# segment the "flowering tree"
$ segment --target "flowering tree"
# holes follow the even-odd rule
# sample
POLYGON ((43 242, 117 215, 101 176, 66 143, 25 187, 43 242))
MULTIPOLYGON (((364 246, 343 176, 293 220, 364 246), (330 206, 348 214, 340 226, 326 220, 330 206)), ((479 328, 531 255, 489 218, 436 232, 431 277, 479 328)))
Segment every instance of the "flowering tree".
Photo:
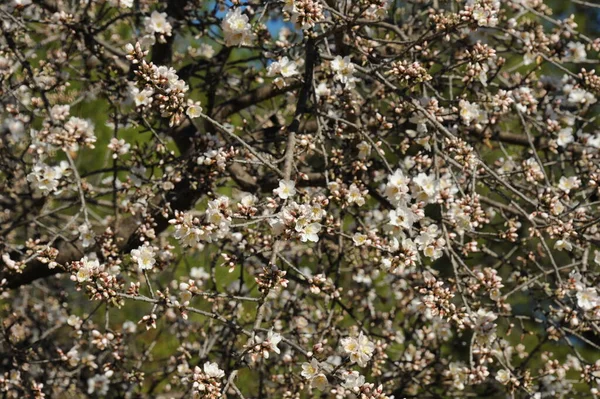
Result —
POLYGON ((555 397, 600 395, 600 229, 600 132, 597 119, 600 78, 593 73, 600 46, 591 26, 578 26, 572 12, 596 13, 600 8, 593 1, 491 0, 288 0, 284 1, 120 0, 7 0, 0 7, 0 387, 3 397, 336 398, 555 397))

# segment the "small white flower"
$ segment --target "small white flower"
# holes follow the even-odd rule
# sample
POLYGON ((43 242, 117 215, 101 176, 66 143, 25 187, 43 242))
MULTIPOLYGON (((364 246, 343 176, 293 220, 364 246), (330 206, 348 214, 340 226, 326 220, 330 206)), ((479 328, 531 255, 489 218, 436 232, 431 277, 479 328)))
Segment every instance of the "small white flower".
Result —
POLYGON ((145 89, 141 91, 136 87, 132 87, 130 91, 136 106, 147 106, 151 104, 153 100, 153 96, 154 92, 152 89, 145 89))
POLYGON ((230 9, 223 19, 221 26, 227 46, 250 45, 254 35, 252 34, 248 16, 242 13, 242 9, 238 7, 234 10, 230 9))
POLYGON ((576 295, 577 299, 577 303, 579 307, 586 311, 594 309, 596 307, 600 304, 597 292, 595 288, 591 287, 583 287, 579 289, 576 295))
POLYGON ((268 76, 273 76, 279 74, 285 78, 293 76, 299 74, 299 72, 297 68, 297 64, 293 61, 284 56, 279 61, 271 63, 268 68, 267 72, 268 76))
POLYGON ((87 393, 90 395, 95 393, 99 396, 104 396, 108 393, 109 389, 110 381, 106 375, 102 374, 100 375, 96 375, 92 377, 87 380, 88 386, 87 393))
POLYGON ((125 333, 133 334, 134 333, 137 331, 137 325, 135 322, 128 320, 127 320, 122 324, 122 328, 125 333))
POLYGON ((390 219, 389 224, 393 226, 400 227, 407 229, 411 228, 415 220, 412 210, 411 210, 404 206, 401 206, 389 212, 389 217, 390 219))
POLYGON ((195 102, 188 101, 188 107, 186 111, 186 115, 192 119, 200 117, 203 109, 201 107, 199 102, 193 103, 195 102))
MULTIPOLYGON (((277 345, 281 342, 283 338, 279 333, 275 332, 274 333, 272 329, 268 331, 267 337, 265 343, 268 347, 270 351, 280 354, 280 350, 277 345)), ((265 358, 268 358, 268 352, 265 352, 264 355, 265 358)))
POLYGON ((579 179, 575 176, 568 177, 562 176, 559 181, 559 183, 558 188, 568 194, 571 190, 574 190, 578 188, 580 183, 579 179))
POLYGON ((198 50, 197 54, 205 58, 210 59, 214 56, 215 52, 214 47, 209 44, 205 43, 201 43, 198 50))
POLYGON ((167 14, 163 12, 164 13, 159 13, 158 11, 154 10, 150 16, 151 17, 146 17, 145 24, 146 22, 146 31, 151 34, 156 33, 163 34, 170 37, 172 31, 172 27, 167 20, 167 14))
POLYGON ((301 376, 307 379, 310 379, 315 376, 319 373, 319 363, 316 358, 312 358, 310 363, 303 363, 301 367, 302 367, 301 376))
POLYGON ((310 380, 311 385, 321 391, 324 391, 328 385, 328 381, 326 376, 322 372, 314 377, 310 380))
POLYGON ((76 276, 77 281, 81 283, 86 281, 93 275, 100 271, 100 265, 98 259, 90 259, 86 256, 79 260, 82 264, 77 273, 76 276))
POLYGON ((576 62, 576 63, 585 61, 587 57, 586 47, 584 43, 578 42, 570 42, 566 45, 569 51, 569 58, 572 62, 576 62))
POLYGON ((358 155, 359 159, 365 159, 370 155, 371 151, 371 145, 365 141, 361 141, 357 146, 359 153, 358 155))
POLYGON ((573 130, 570 126, 566 128, 562 129, 558 132, 558 136, 556 141, 558 146, 563 147, 567 146, 569 143, 573 142, 574 138, 573 134, 573 130))
POLYGON ((419 173, 413 180, 418 189, 417 192, 417 196, 420 200, 427 201, 432 201, 437 193, 439 183, 436 179, 435 174, 428 175, 424 173, 419 173))
POLYGON ((596 103, 596 97, 591 93, 581 88, 575 88, 570 91, 568 97, 568 101, 573 104, 580 105, 588 104, 589 105, 596 103))
POLYGON ((356 205, 361 206, 365 204, 365 197, 364 199, 363 194, 361 191, 356 185, 357 184, 352 184, 349 189, 347 195, 347 201, 349 204, 356 203, 356 205))
POLYGON ((206 280, 211 277, 209 276, 211 275, 207 272, 206 272, 204 268, 200 267, 194 267, 190 269, 190 274, 189 272, 190 277, 196 280, 206 280))
POLYGON ((365 377, 355 370, 349 372, 343 376, 344 382, 340 385, 347 389, 353 390, 360 387, 365 384, 365 377))
POLYGON ((375 345, 361 332, 357 338, 346 337, 348 338, 342 338, 341 343, 342 347, 350 356, 351 362, 356 363, 361 367, 365 367, 367 363, 371 358, 375 349, 375 345))
POLYGON ((118 155, 124 155, 128 153, 130 149, 131 145, 128 143, 123 139, 118 139, 113 137, 107 147, 114 152, 113 156, 113 160, 114 159, 118 158, 118 155))
POLYGON ((477 340, 480 342, 490 342, 496 335, 496 329, 497 327, 495 321, 498 316, 494 313, 490 311, 485 310, 484 308, 480 308, 476 313, 472 313, 470 317, 471 319, 471 326, 477 335, 477 340))
POLYGON ((289 180, 281 180, 279 183, 279 187, 273 191, 282 199, 287 199, 294 196, 296 193, 295 183, 293 181, 289 180))
POLYGON ((322 227, 320 223, 310 223, 305 226, 302 231, 300 236, 302 242, 310 241, 313 242, 318 242, 319 240, 318 233, 320 232, 321 228, 322 227))
POLYGON ((225 373, 224 371, 220 369, 217 363, 209 362, 205 362, 203 366, 203 370, 205 374, 209 377, 213 378, 220 379, 224 377, 225 373))
POLYGON ((27 175, 27 179, 32 185, 36 189, 43 195, 47 195, 52 192, 58 192, 58 187, 63 174, 63 168, 59 166, 52 167, 42 163, 34 165, 31 173, 27 175))
POLYGON ((561 239, 560 239, 555 242, 554 249, 561 251, 564 250, 571 251, 572 249, 572 245, 569 241, 561 239))
POLYGON ((501 383, 501 384, 505 385, 510 381, 511 375, 509 371, 505 369, 502 369, 497 372, 495 379, 501 383))
POLYGON ((476 0, 470 0, 466 3, 473 6, 473 10, 472 12, 473 18, 479 26, 490 27, 495 27, 498 22, 498 13, 500 9, 500 1, 496 0, 492 1, 476 0))
POLYGON ((154 248, 149 245, 145 244, 131 251, 132 260, 137 263, 139 270, 148 270, 152 269, 156 262, 154 248))
POLYGON ((90 246, 95 243, 94 239, 95 235, 93 231, 91 230, 87 224, 82 224, 84 225, 79 226, 78 231, 80 234, 79 238, 82 240, 82 245, 85 249, 86 248, 90 246))
POLYGON ((319 83, 315 89, 315 93, 317 97, 321 98, 322 97, 326 97, 330 95, 331 91, 328 87, 325 81, 319 83))
POLYGON ((468 126, 474 123, 478 124, 482 124, 487 122, 487 117, 484 111, 480 108, 478 104, 470 102, 466 100, 461 100, 459 103, 459 112, 461 119, 464 124, 468 126))
POLYGON ((241 198, 240 203, 241 205, 248 208, 253 206, 257 203, 258 199, 255 195, 251 194, 246 194, 241 198))
POLYGON ((349 56, 342 57, 338 55, 331 62, 331 68, 335 75, 335 79, 343 84, 348 88, 352 88, 357 79, 353 76, 356 66, 351 61, 349 56))
POLYGON ((355 233, 352 238, 353 241, 356 246, 361 246, 365 244, 368 245, 372 242, 371 241, 368 237, 367 235, 359 233, 355 233))

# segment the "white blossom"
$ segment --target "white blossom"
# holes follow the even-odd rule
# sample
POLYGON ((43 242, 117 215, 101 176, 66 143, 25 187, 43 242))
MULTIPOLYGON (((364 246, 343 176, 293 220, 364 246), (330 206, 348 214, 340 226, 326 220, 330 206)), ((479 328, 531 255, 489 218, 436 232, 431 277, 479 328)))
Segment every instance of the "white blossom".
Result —
POLYGON ((213 362, 205 362, 203 366, 203 370, 205 374, 209 377, 219 379, 223 378, 225 374, 225 372, 219 368, 218 364, 213 362))
POLYGON ((273 191, 282 199, 287 199, 294 196, 296 193, 295 183, 293 181, 289 180, 281 180, 279 183, 279 187, 273 191))
POLYGON ((509 371, 505 369, 502 369, 497 372, 495 379, 501 383, 501 384, 505 385, 510 381, 511 375, 509 371))
POLYGON ((577 300, 577 305, 582 309, 586 311, 591 310, 600 305, 600 299, 597 292, 596 288, 592 287, 581 287, 577 292, 576 296, 577 300))
POLYGON ((309 241, 314 242, 318 242, 319 238, 318 233, 320 232, 321 228, 322 227, 320 223, 309 223, 302 228, 300 232, 301 241, 304 242, 309 241))
POLYGON ((153 96, 154 92, 152 89, 145 89, 141 91, 136 87, 131 87, 130 92, 136 106, 147 106, 151 104, 153 100, 153 96))
POLYGON ((570 126, 566 128, 562 129, 558 132, 557 143, 558 146, 563 147, 567 146, 569 143, 573 142, 574 138, 573 134, 573 130, 570 126))
POLYGON ((278 61, 271 63, 268 68, 267 72, 268 76, 274 76, 278 74, 285 78, 287 78, 299 74, 298 68, 297 64, 293 61, 284 56, 278 61))
POLYGON ((156 256, 154 248, 148 244, 144 244, 136 249, 132 249, 131 254, 132 260, 137 263, 138 268, 141 270, 149 270, 153 268, 156 262, 155 256, 156 256))
POLYGON ((82 247, 86 248, 94 244, 95 240, 94 239, 95 235, 94 233, 87 224, 83 224, 78 227, 78 232, 80 233, 79 238, 82 242, 82 247))
POLYGON ((361 367, 365 367, 367 363, 371 358, 375 349, 375 345, 361 332, 357 338, 348 337, 341 340, 341 344, 344 351, 350 355, 350 360, 352 363, 356 363, 361 367))
POLYGON ((586 47, 584 43, 578 42, 568 42, 567 46, 569 53, 569 59, 573 62, 577 62, 575 63, 586 61, 587 57, 586 47))
POLYGON ((151 13, 150 17, 146 17, 145 23, 147 32, 153 34, 155 33, 162 34, 166 36, 170 36, 172 32, 172 27, 167 20, 167 14, 163 12, 162 13, 155 10, 151 13))
POLYGON ((201 107, 199 102, 196 102, 188 101, 188 107, 186 111, 186 115, 192 119, 200 117, 202 114, 202 107, 201 107))
POLYGON ((353 88, 357 79, 353 76, 355 71, 356 66, 351 61, 349 56, 342 57, 338 55, 331 62, 331 68, 335 75, 335 79, 346 86, 348 88, 353 88))
POLYGON ((248 16, 242 13, 242 9, 238 7, 234 9, 230 9, 224 18, 221 25, 227 46, 250 45, 254 37, 251 30, 251 27, 248 16))

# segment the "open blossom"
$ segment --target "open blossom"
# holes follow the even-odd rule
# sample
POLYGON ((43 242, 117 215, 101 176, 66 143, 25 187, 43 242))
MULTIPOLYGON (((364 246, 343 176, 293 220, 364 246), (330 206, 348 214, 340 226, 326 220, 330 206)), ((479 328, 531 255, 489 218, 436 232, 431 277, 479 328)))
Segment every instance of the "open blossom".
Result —
POLYGON ((145 89, 140 91, 138 87, 133 87, 129 90, 134 101, 136 106, 147 106, 151 104, 153 100, 153 96, 154 92, 152 89, 145 89))
POLYGON ((417 188, 417 197, 421 200, 431 202, 433 201, 437 192, 439 183, 434 175, 428 175, 424 173, 419 173, 414 179, 413 177, 413 182, 417 188))
POLYGON ((211 378, 213 378, 220 379, 224 377, 225 373, 224 371, 220 369, 217 363, 209 362, 205 362, 203 366, 203 370, 206 375, 211 378))
POLYGON ((472 6, 472 11, 474 20, 476 21, 478 25, 488 27, 495 27, 498 23, 498 14, 500 7, 500 0, 468 0, 467 4, 472 6))
POLYGON ((138 268, 141 270, 148 270, 152 269, 156 262, 154 248, 147 244, 145 244, 131 251, 132 260, 137 263, 138 268))
POLYGON ((89 395, 94 394, 101 396, 105 396, 109 391, 110 385, 110 381, 107 375, 103 374, 97 374, 87 380, 88 386, 87 392, 89 395))
POLYGON ((242 9, 238 7, 235 9, 230 9, 223 20, 221 25, 227 46, 250 45, 254 37, 252 33, 251 27, 248 16, 242 13, 242 9))
POLYGON ((555 242, 554 247, 555 250, 561 251, 565 250, 567 251, 571 251, 573 247, 571 243, 566 239, 559 239, 555 242))
POLYGON ((576 299, 577 297, 577 305, 582 309, 586 311, 591 310, 600 305, 600 299, 597 292, 596 288, 592 287, 582 287, 577 290, 576 299))
POLYGON ((495 337, 496 329, 497 327, 495 321, 498 316, 494 313, 490 311, 480 308, 477 312, 472 314, 471 317, 472 328, 477 335, 477 341, 484 343, 488 343, 492 341, 495 337))
POLYGON ((558 132, 557 143, 558 146, 563 147, 567 146, 568 144, 573 142, 574 138, 573 133, 573 129, 569 127, 562 129, 558 132))
POLYGON ((580 42, 569 42, 567 46, 569 53, 569 59, 574 62, 581 62, 585 61, 587 57, 587 53, 585 48, 585 44, 580 42))
POLYGON ((403 203, 409 200, 410 198, 409 188, 410 178, 405 175, 399 168, 393 174, 388 177, 388 182, 385 188, 385 195, 392 203, 397 204, 403 203))
POLYGON ((365 384, 365 377, 355 370, 354 370, 343 375, 344 382, 340 385, 347 389, 353 390, 360 387, 365 384))
POLYGON ((25 126, 23 122, 19 120, 10 118, 5 121, 4 124, 10 133, 12 137, 15 141, 20 139, 24 137, 25 133, 25 126))
POLYGON ((311 385, 321 391, 325 391, 325 390, 329 383, 325 374, 321 373, 319 374, 318 374, 310 380, 311 385))
POLYGON ((94 233, 87 224, 82 224, 82 225, 78 227, 78 231, 80 234, 79 238, 82 240, 82 245, 85 249, 86 248, 94 244, 94 239, 95 235, 94 233))
POLYGON ((55 166, 53 167, 42 163, 38 163, 32 168, 32 172, 27 176, 27 180, 31 183, 32 187, 37 190, 43 195, 47 195, 53 192, 58 192, 58 188, 60 180, 63 176, 63 168, 60 166, 55 166))
POLYGON ((91 259, 86 256, 80 260, 81 265, 78 270, 76 274, 76 280, 81 283, 86 281, 90 279, 93 275, 100 271, 100 262, 96 259, 91 259))
POLYGON ((316 86, 315 91, 315 95, 319 98, 326 97, 330 95, 332 90, 328 87, 326 82, 321 82, 316 86))
POLYGON ((201 107, 199 102, 194 102, 190 100, 188 100, 188 107, 186 111, 186 115, 192 119, 200 117, 202 112, 202 107, 201 107))
POLYGON ((254 341, 250 342, 257 344, 256 347, 260 348, 259 354, 265 359, 269 359, 269 353, 273 352, 280 355, 281 351, 278 345, 283 339, 283 338, 279 333, 275 332, 272 329, 268 331, 266 339, 263 340, 261 337, 257 336, 254 337, 254 341))
POLYGON ((591 93, 582 88, 574 88, 569 91, 568 96, 568 101, 573 104, 582 105, 590 105, 596 103, 597 101, 596 97, 591 93))
POLYGON ((313 358, 310 363, 303 363, 302 366, 301 376, 308 380, 312 386, 322 391, 324 390, 328 384, 327 378, 325 374, 321 372, 321 367, 317 359, 313 358))
POLYGON ((128 153, 131 147, 132 146, 123 139, 118 139, 114 137, 113 137, 107 147, 112 151, 114 152, 113 156, 113 159, 117 159, 119 155, 124 155, 128 153))
POLYGON ((353 183, 350 187, 348 191, 347 198, 348 203, 350 204, 354 203, 359 206, 361 206, 365 204, 365 199, 363 195, 363 192, 359 189, 357 185, 353 183))
POLYGON ((349 56, 342 57, 337 55, 331 62, 331 68, 335 75, 335 79, 345 85, 349 88, 353 87, 357 79, 353 75, 355 71, 355 64, 352 63, 349 56))
POLYGON ((293 76, 299 74, 298 67, 296 63, 292 60, 290 60, 284 56, 278 61, 271 63, 268 68, 267 72, 268 76, 274 76, 278 74, 285 78, 293 76))
POLYGON ((477 103, 472 103, 466 100, 461 100, 459 103, 460 115, 461 119, 464 124, 468 126, 474 123, 478 124, 486 122, 487 118, 484 111, 480 107, 477 103))
POLYGON ((172 27, 167 20, 167 14, 163 12, 159 12, 155 10, 151 13, 150 17, 146 17, 145 23, 147 32, 152 34, 156 33, 161 34, 167 36, 171 36, 172 31, 172 27))
POLYGON ((309 241, 314 242, 318 242, 319 240, 318 233, 320 232, 321 228, 322 227, 320 223, 309 223, 301 229, 300 233, 301 241, 304 242, 309 241))
POLYGON ((274 353, 280 354, 280 350, 277 345, 281 342, 283 338, 279 333, 275 332, 272 331, 274 330, 270 330, 267 334, 267 338, 265 342, 269 347, 271 351, 276 352, 274 353))
POLYGON ((310 379, 318 374, 320 369, 318 360, 314 358, 312 358, 310 363, 303 363, 302 366, 301 376, 307 379, 310 379))
POLYGON ((279 187, 273 191, 282 199, 287 199, 294 196, 296 193, 295 183, 293 181, 289 180, 281 180, 279 183, 279 187))
POLYGON ((414 214, 411 209, 401 205, 397 208, 389 212, 389 220, 390 218, 389 224, 396 227, 401 227, 405 229, 410 229, 415 221, 414 214))
POLYGON ((371 145, 365 141, 361 141, 357 146, 357 147, 359 151, 358 157, 361 159, 365 159, 370 155, 371 151, 371 145))
POLYGON ((568 177, 564 176, 561 176, 559 183, 558 188, 568 194, 572 190, 574 190, 578 188, 580 184, 580 180, 575 176, 568 177))
POLYGON ((497 372, 495 379, 500 382, 500 383, 505 385, 510 381, 511 375, 509 371, 505 369, 502 369, 497 372))
POLYGON ((353 241, 356 246, 369 245, 371 242, 367 235, 359 233, 355 233, 352 238, 353 241))
POLYGON ((356 363, 361 367, 365 367, 367 363, 371 358, 375 350, 375 346, 361 331, 357 338, 348 337, 341 340, 341 344, 344 351, 350 355, 350 360, 352 363, 356 363))

